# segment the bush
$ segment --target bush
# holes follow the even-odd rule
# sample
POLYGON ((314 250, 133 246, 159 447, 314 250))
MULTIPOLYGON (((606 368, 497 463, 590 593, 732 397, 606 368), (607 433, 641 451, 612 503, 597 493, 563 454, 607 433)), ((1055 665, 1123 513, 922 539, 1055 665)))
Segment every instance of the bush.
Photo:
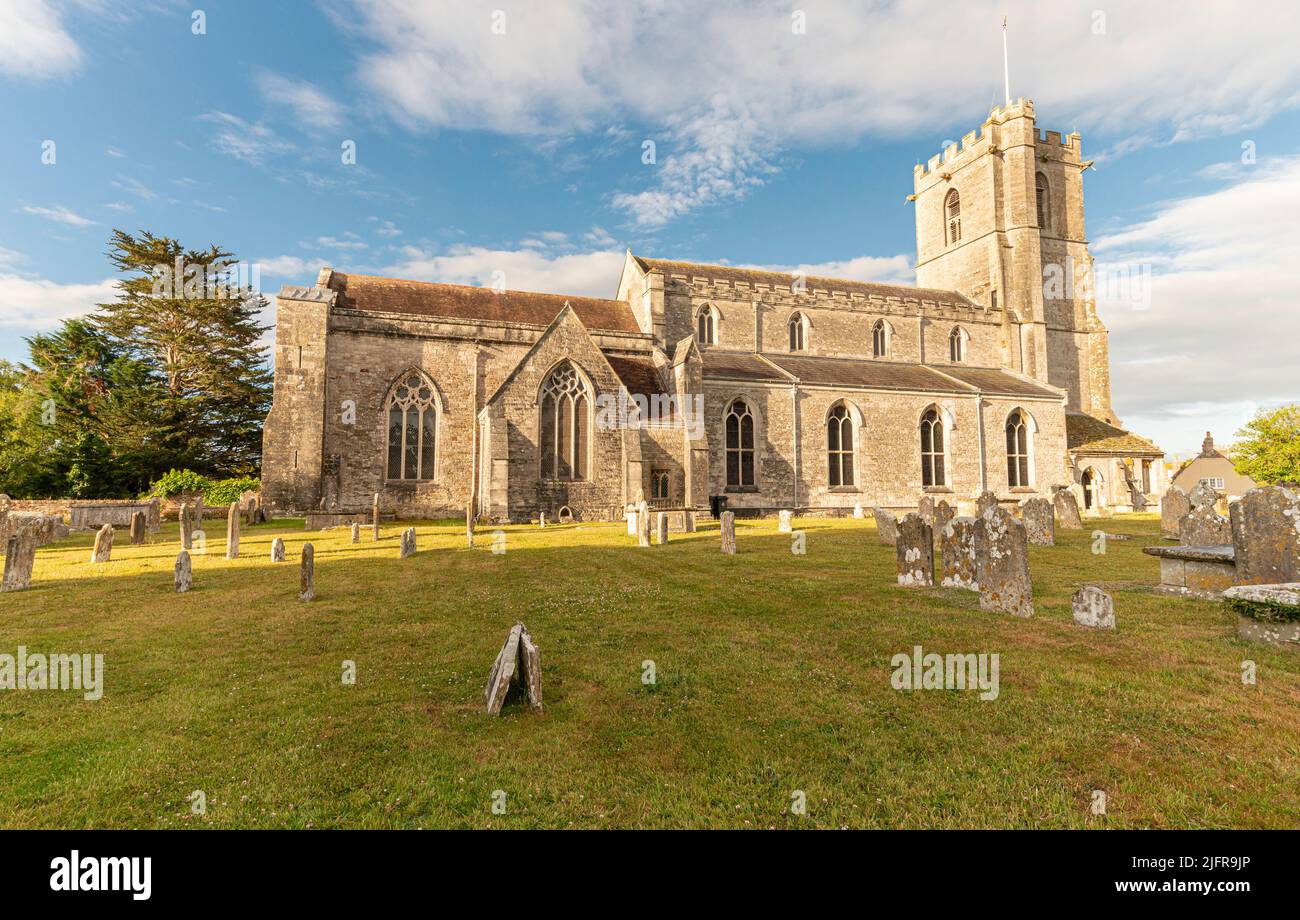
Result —
POLYGON ((238 500, 242 492, 260 490, 260 479, 252 477, 237 477, 216 481, 208 481, 204 493, 205 502, 211 506, 227 505, 238 500))
POLYGON ((167 498, 181 494, 206 493, 208 489, 213 488, 214 483, 206 477, 190 470, 179 470, 173 469, 152 484, 150 488, 142 498, 167 498))

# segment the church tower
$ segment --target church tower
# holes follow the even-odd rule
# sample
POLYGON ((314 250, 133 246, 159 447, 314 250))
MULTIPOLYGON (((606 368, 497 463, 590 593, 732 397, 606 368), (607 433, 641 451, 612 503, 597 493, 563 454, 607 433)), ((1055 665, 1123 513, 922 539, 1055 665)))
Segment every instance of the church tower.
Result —
POLYGON ((1107 332, 1096 313, 1092 266, 1084 226, 1082 172, 1089 164, 1081 161, 1079 133, 1038 132, 1032 101, 1022 99, 992 110, 983 125, 914 170, 917 241, 917 285, 958 291, 991 311, 1002 311, 1004 366, 1068 391, 1068 409, 1117 423, 1111 408, 1107 332))

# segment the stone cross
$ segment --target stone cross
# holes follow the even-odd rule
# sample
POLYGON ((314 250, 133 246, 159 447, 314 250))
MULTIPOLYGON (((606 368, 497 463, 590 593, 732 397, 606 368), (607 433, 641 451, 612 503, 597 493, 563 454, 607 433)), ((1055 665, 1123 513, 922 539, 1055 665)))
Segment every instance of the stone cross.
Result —
POLYGON ((311 601, 315 598, 314 581, 314 548, 312 543, 308 542, 302 547, 300 582, 300 601, 307 602, 311 601))
POLYGON ((513 687, 524 690, 529 706, 535 711, 540 711, 542 707, 540 664, 540 654, 523 623, 516 623, 511 629, 503 646, 496 658, 490 672, 485 694, 485 707, 488 714, 498 716, 513 687))
POLYGON ((174 571, 174 587, 175 593, 186 593, 192 586, 192 564, 190 554, 186 549, 181 549, 176 559, 174 571))
POLYGON ((227 536, 226 559, 230 560, 237 559, 239 555, 240 529, 240 511, 238 502, 231 502, 228 508, 227 521, 227 536))
POLYGON ((286 558, 285 544, 281 537, 275 537, 271 546, 271 560, 273 563, 284 562, 286 558))
POLYGON ((147 524, 145 512, 136 511, 131 514, 129 531, 130 537, 130 543, 133 545, 144 545, 146 538, 146 528, 147 524))
POLYGON ((941 561, 940 586, 977 591, 975 544, 976 519, 971 517, 953 517, 939 532, 941 561))
POLYGON ((725 554, 734 555, 736 551, 735 520, 734 512, 730 511, 721 512, 720 521, 721 551, 725 554))
POLYGON ((1239 501, 1230 504, 1231 532, 1235 553, 1235 584, 1240 585, 1267 584, 1288 584, 1300 582, 1300 491, 1279 486, 1250 489, 1239 501))
POLYGON ((905 515, 898 523, 896 543, 897 583, 905 587, 929 587, 933 585, 933 534, 932 527, 921 514, 915 512, 905 515))
POLYGON ((782 533, 788 533, 792 532, 792 511, 787 509, 783 509, 779 511, 778 522, 778 531, 782 533))
POLYGON ((1027 538, 1031 544, 1050 546, 1054 545, 1054 508, 1053 503, 1044 498, 1029 498, 1021 504, 1021 518, 1026 530, 1027 538))
POLYGON ((191 511, 188 502, 182 502, 179 513, 179 521, 181 545, 183 549, 188 550, 192 549, 192 534, 191 511))
POLYGON ((1031 617, 1033 613, 1032 586, 1028 563, 1028 539, 1024 525, 1003 508, 995 507, 986 511, 977 519, 975 544, 976 548, 976 578, 980 592, 980 609, 999 611, 1022 617, 1031 617))
POLYGON ((893 546, 896 542, 898 533, 897 526, 897 520, 893 514, 880 508, 873 508, 873 514, 877 529, 880 544, 893 546))
POLYGON ((24 590, 30 587, 36 546, 36 540, 32 535, 16 533, 8 537, 3 575, 3 580, 0 584, 0 591, 6 592, 24 590))
POLYGON ((1055 486, 1052 500, 1056 524, 1063 529, 1079 530, 1083 528, 1082 520, 1077 500, 1073 490, 1066 486, 1055 486))
POLYGON ((1078 625, 1092 628, 1107 629, 1115 629, 1115 617, 1112 597, 1100 588, 1086 584, 1073 594, 1072 599, 1073 620, 1078 625))
POLYGON ((1179 534, 1182 519, 1191 511, 1191 503, 1186 493, 1179 487, 1171 485, 1162 498, 1161 507, 1161 530, 1168 535, 1175 536, 1179 534))
POLYGON ((416 532, 414 526, 402 531, 399 552, 399 558, 408 558, 416 553, 416 532))
POLYGON ((657 512, 655 522, 655 542, 659 545, 666 545, 668 541, 669 528, 668 527, 668 514, 665 512, 657 512))
POLYGON ((356 522, 353 522, 350 527, 350 542, 353 544, 360 544, 360 524, 356 522))
POLYGON ((97 533, 94 544, 91 561, 93 563, 105 563, 110 561, 114 534, 112 524, 105 523, 97 533))
POLYGON ((375 542, 379 540, 380 524, 380 497, 379 493, 374 493, 372 505, 372 538, 375 542))
POLYGON ((923 495, 918 501, 918 508, 917 512, 922 519, 927 524, 933 528, 935 521, 935 506, 934 499, 928 495, 923 495))

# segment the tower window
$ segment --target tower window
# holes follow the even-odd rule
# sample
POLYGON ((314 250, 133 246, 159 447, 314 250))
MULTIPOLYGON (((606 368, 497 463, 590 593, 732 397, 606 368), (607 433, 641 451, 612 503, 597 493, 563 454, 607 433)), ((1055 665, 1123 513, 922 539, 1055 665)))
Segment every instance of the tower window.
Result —
POLYGON ((945 198, 945 211, 947 231, 947 241, 949 245, 959 242, 961 238, 960 197, 956 189, 952 189, 945 198))
POLYGON ((873 357, 886 357, 889 352, 890 338, 888 326, 883 319, 877 321, 874 326, 872 334, 873 344, 873 357))
POLYGON ((954 327, 949 336, 950 352, 950 360, 954 363, 962 363, 965 359, 967 333, 960 327, 954 327))
POLYGON ((699 345, 713 345, 716 341, 716 316, 711 306, 705 305, 700 309, 697 319, 697 340, 699 345))
POLYGON ((1041 172, 1036 174, 1036 210, 1038 227, 1044 231, 1049 231, 1050 208, 1049 189, 1045 175, 1041 172))
POLYGON ((791 352, 803 351, 806 347, 806 321, 801 313, 795 313, 790 319, 788 324, 789 338, 789 347, 791 352))

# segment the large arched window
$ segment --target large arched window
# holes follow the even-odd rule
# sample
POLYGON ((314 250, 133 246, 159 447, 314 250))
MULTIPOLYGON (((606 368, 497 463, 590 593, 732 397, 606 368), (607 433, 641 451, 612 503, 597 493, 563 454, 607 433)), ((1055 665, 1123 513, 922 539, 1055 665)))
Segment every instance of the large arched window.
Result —
POLYGON ((954 327, 950 333, 949 339, 950 351, 950 360, 954 363, 960 363, 964 361, 966 356, 966 346, 968 335, 961 327, 954 327))
POLYGON ((697 316, 697 342, 701 345, 712 345, 716 343, 717 327, 717 319, 716 312, 711 306, 706 304, 699 309, 697 316))
POLYGON ((920 437, 922 468, 922 487, 941 487, 945 485, 945 455, 944 428, 942 416, 936 408, 932 407, 922 415, 920 427, 920 437))
POLYGON ((832 408, 827 417, 828 480, 830 487, 846 487, 854 485, 854 443, 853 422, 846 407, 842 402, 832 408))
POLYGON ((882 318, 876 322, 873 328, 872 336, 873 342, 873 357, 885 357, 889 354, 891 333, 889 326, 882 318))
POLYGON ((543 479, 568 481, 586 479, 589 441, 591 395, 585 379, 570 362, 565 361, 553 369, 542 386, 540 397, 540 429, 541 475, 543 479))
POLYGON ((808 322, 802 314, 797 312, 790 317, 788 324, 789 346, 791 352, 803 351, 806 347, 808 322))
POLYGON ((737 399, 731 404, 725 418, 726 483, 728 487, 742 488, 753 487, 755 483, 754 467, 755 449, 755 422, 753 412, 745 401, 737 399))
POLYGON ((1038 227, 1044 231, 1049 231, 1050 211, 1050 202, 1049 187, 1045 175, 1039 171, 1036 175, 1036 210, 1038 227))
POLYGON ((412 370, 399 377, 390 388, 387 401, 388 435, 386 474, 387 480, 430 480, 436 477, 437 400, 435 388, 430 380, 420 372, 412 370))
POLYGON ((1008 418, 1005 429, 1008 478, 1008 485, 1012 488, 1030 487, 1030 448, 1029 444, 1030 430, 1027 418, 1021 410, 1014 410, 1008 418))
POLYGON ((960 197, 956 189, 952 189, 945 198, 945 213, 947 232, 947 241, 949 245, 960 241, 961 237, 960 202, 960 197))

